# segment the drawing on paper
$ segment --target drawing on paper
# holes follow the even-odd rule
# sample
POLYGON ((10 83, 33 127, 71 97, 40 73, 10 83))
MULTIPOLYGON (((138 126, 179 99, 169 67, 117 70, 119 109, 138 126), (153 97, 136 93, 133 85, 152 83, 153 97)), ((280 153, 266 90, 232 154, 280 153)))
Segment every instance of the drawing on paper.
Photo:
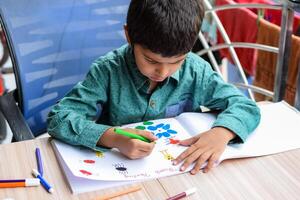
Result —
POLYGON ((83 174, 88 176, 93 174, 92 173, 86 170, 78 170, 83 174))
POLYGON ((178 144, 179 142, 179 140, 171 138, 165 138, 164 142, 166 142, 163 144, 167 145, 174 144, 178 144))
POLYGON ((148 130, 152 132, 153 134, 159 138, 166 137, 164 138, 168 138, 174 135, 175 134, 177 134, 177 131, 173 130, 170 125, 169 123, 163 124, 165 123, 160 123, 156 125, 153 124, 155 123, 148 121, 144 122, 143 123, 144 126, 140 125, 135 127, 135 129, 144 130, 148 130))
POLYGON ((179 142, 180 141, 175 139, 169 138, 169 143, 172 144, 178 144, 179 142))
POLYGON ((127 168, 125 167, 123 163, 116 163, 118 164, 113 164, 113 165, 117 171, 121 174, 126 175, 124 174, 128 174, 127 168))
POLYGON ((95 164, 95 160, 85 159, 87 160, 83 160, 84 163, 91 164, 95 164))
POLYGON ((173 160, 174 158, 170 153, 169 154, 167 149, 159 151, 163 154, 164 158, 164 159, 169 160, 173 160))
POLYGON ((96 157, 103 158, 104 158, 104 153, 100 151, 96 151, 96 157))

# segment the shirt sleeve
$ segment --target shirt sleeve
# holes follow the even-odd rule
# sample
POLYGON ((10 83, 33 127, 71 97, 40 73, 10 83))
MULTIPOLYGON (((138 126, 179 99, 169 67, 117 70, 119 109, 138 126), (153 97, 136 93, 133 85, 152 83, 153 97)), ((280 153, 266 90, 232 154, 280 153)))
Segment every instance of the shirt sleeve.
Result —
POLYGON ((100 71, 98 64, 94 63, 91 68, 84 81, 80 82, 57 104, 53 108, 48 115, 47 121, 48 127, 48 133, 55 138, 56 138, 73 145, 81 145, 96 150, 108 150, 97 146, 97 142, 101 136, 110 126, 95 123, 97 115, 101 114, 103 104, 107 101, 107 77, 103 71, 100 71))
POLYGON ((258 125, 260 121, 261 116, 260 111, 255 102, 245 96, 234 86, 230 84, 224 82, 222 78, 215 72, 213 71, 208 63, 206 63, 201 83, 203 87, 202 96, 202 104, 212 110, 219 110, 221 111, 213 125, 213 127, 223 127, 228 129, 235 133, 238 137, 234 139, 234 142, 244 142, 247 138, 254 130, 258 125))

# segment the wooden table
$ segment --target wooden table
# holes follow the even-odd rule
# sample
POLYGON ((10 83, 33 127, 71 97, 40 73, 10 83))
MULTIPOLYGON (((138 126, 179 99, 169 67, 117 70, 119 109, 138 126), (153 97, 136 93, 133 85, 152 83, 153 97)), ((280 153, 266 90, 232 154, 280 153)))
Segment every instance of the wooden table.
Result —
MULTIPOLYGON (((231 160, 222 162, 219 166, 207 174, 201 173, 192 176, 188 173, 139 183, 144 188, 137 192, 126 195, 115 199, 133 200, 154 199, 156 200, 165 199, 169 196, 179 193, 191 187, 197 187, 197 192, 193 195, 186 199, 200 200, 209 199, 265 199, 300 199, 300 149, 274 155, 254 158, 231 160)), ((44 175, 48 181, 52 184, 55 190, 54 194, 50 194, 45 191, 43 187, 11 188, 5 189, 0 189, 0 199, 11 198, 18 200, 33 199, 42 200, 50 199, 75 200, 93 200, 104 194, 110 193, 126 186, 76 195, 72 195, 62 172, 58 164, 48 138, 42 138, 33 140, 3 145, 0 146, 0 179, 32 178, 31 172, 32 168, 36 168, 35 148, 39 147, 43 156, 44 170, 44 175)))

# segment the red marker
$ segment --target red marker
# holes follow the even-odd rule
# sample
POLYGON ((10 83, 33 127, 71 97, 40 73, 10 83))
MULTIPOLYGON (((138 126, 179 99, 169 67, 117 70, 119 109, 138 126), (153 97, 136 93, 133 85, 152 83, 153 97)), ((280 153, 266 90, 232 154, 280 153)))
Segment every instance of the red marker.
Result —
POLYGON ((190 189, 189 189, 184 192, 178 194, 174 196, 168 198, 165 200, 176 200, 186 197, 195 193, 196 192, 196 188, 194 187, 190 189))

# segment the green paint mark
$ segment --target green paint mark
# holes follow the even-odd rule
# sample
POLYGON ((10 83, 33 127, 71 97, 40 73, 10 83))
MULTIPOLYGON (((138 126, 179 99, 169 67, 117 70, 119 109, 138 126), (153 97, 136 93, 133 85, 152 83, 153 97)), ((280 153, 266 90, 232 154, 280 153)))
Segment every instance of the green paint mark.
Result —
POLYGON ((152 125, 154 123, 150 121, 146 121, 142 123, 145 125, 152 125))
POLYGON ((147 128, 143 126, 136 126, 135 129, 144 130, 147 128))

